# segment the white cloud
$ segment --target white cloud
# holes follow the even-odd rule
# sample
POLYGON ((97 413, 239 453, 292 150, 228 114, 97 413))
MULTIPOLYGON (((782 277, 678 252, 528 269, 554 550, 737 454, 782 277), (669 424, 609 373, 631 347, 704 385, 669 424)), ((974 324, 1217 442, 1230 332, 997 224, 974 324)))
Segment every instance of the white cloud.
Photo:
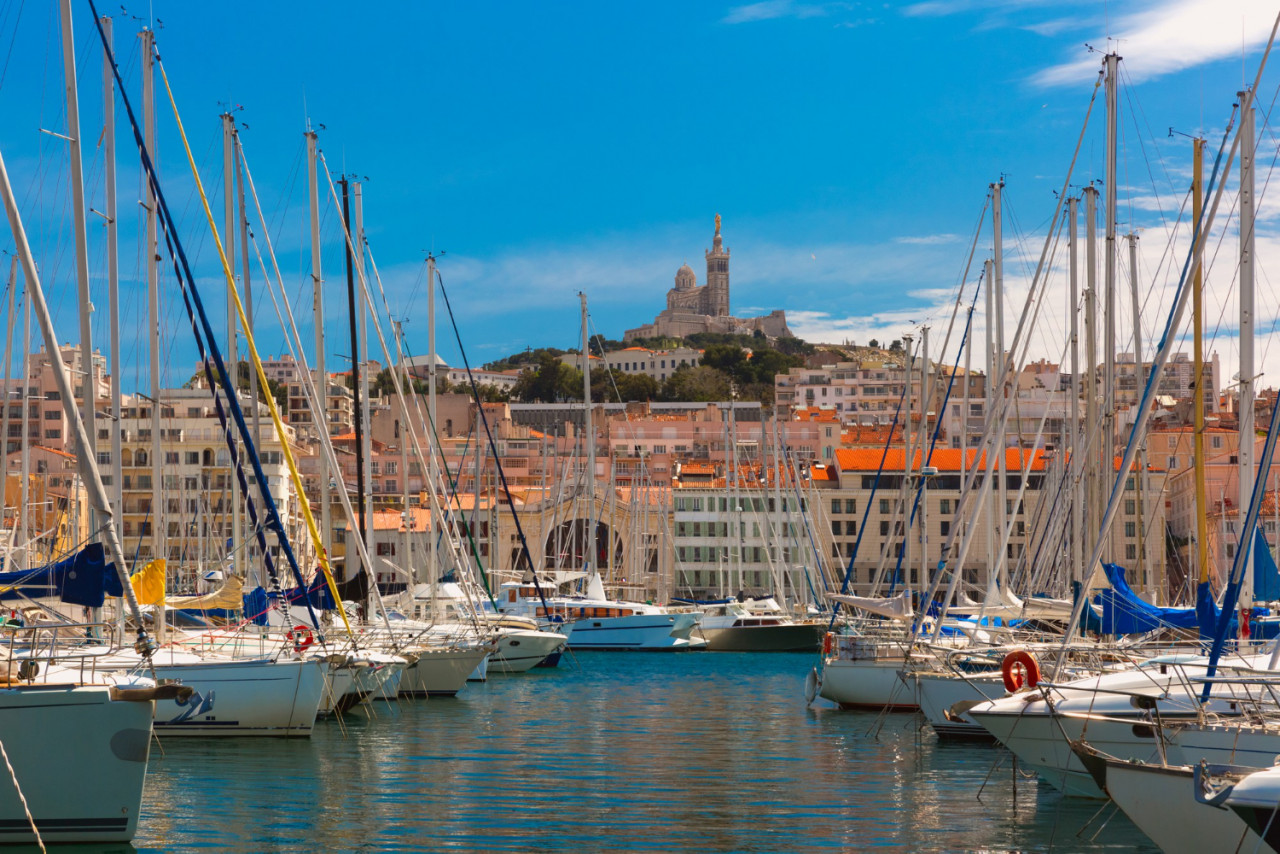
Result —
MULTIPOLYGON (((1096 33, 1086 41, 1102 51, 1111 43, 1124 58, 1130 79, 1137 82, 1241 54, 1241 50, 1255 50, 1265 43, 1275 19, 1275 4, 1266 0, 1168 0, 1116 18, 1109 27, 1110 32, 1096 33)), ((1033 77, 1033 83, 1046 88, 1063 85, 1073 85, 1089 78, 1100 66, 1097 54, 1085 54, 1078 58, 1049 67, 1033 77)))
POLYGON ((835 11, 851 9, 853 4, 847 2, 803 3, 792 0, 763 0, 759 2, 732 7, 721 21, 726 24, 737 24, 784 18, 805 18, 824 17, 835 11))
POLYGON ((957 243, 960 239, 959 235, 947 233, 942 234, 918 236, 906 236, 895 238, 895 243, 911 245, 941 245, 957 243))

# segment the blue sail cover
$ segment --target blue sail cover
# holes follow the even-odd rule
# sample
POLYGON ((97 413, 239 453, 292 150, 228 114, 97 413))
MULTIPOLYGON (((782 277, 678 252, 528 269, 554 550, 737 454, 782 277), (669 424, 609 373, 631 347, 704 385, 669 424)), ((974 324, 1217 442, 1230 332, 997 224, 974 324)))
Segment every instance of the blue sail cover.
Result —
POLYGON ((1258 602, 1269 602, 1280 600, 1280 574, 1260 525, 1256 530, 1253 551, 1253 572, 1254 600, 1258 602))
POLYGON ((93 608, 102 607, 106 596, 123 596, 123 590, 113 564, 107 564, 104 549, 100 543, 91 543, 70 557, 38 569, 0 573, 0 601, 11 601, 26 598, 59 598, 62 602, 93 608))
POLYGON ((259 626, 264 626, 268 625, 267 615, 270 605, 267 593, 263 587, 259 586, 243 596, 243 611, 245 619, 259 626))
POLYGON ((1102 607, 1102 633, 1114 635, 1144 633, 1160 628, 1198 629, 1200 625, 1196 608, 1168 608, 1155 606, 1139 598, 1126 582, 1124 568, 1114 564, 1104 564, 1103 568, 1112 589, 1102 591, 1099 597, 1102 607))
MULTIPOLYGON (((337 608, 323 574, 317 573, 305 591, 297 586, 283 592, 291 606, 309 603, 312 608, 319 610, 333 610, 337 608)), ((273 600, 279 598, 280 593, 268 592, 267 596, 273 600)))

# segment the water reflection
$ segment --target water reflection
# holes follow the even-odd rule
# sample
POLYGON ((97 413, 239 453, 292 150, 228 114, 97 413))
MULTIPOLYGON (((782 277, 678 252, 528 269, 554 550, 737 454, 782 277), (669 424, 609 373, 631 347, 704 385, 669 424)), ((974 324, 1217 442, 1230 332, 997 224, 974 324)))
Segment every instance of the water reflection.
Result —
POLYGON ((909 715, 886 716, 805 707, 801 687, 811 656, 694 653, 665 655, 591 653, 579 656, 577 666, 472 684, 457 698, 378 704, 375 719, 320 723, 310 740, 167 741, 164 755, 154 751, 137 848, 146 851, 202 847, 246 851, 317 848, 484 851, 683 850, 736 851, 908 849, 923 850, 1154 850, 1122 816, 1113 818, 1094 842, 1076 835, 1099 805, 1066 801, 1034 780, 1016 776, 1003 751, 979 745, 941 745, 909 715))

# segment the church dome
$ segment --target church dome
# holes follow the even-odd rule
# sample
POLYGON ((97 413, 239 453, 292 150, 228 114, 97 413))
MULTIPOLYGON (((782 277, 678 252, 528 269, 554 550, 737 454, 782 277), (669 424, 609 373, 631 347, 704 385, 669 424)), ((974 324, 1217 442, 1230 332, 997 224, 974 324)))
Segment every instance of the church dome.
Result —
POLYGON ((675 278, 675 285, 677 290, 688 290, 693 289, 696 285, 696 275, 692 268, 685 264, 678 269, 675 278))

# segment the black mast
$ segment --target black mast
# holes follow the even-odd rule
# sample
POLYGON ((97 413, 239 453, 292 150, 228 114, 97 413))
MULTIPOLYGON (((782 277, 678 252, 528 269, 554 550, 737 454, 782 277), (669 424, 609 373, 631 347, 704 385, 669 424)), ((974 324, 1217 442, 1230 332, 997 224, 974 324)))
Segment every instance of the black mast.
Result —
MULTIPOLYGON (((349 314, 350 341, 354 400, 354 420, 357 491, 358 536, 367 543, 368 522, 365 511, 365 494, 363 436, 364 427, 361 420, 361 366, 359 360, 357 317, 357 307, 353 271, 353 259, 351 248, 359 237, 351 234, 351 241, 346 243, 345 260, 349 314)), ((368 588, 370 568, 361 564, 358 549, 355 554, 346 554, 346 566, 349 571, 353 557, 358 565, 355 574, 348 571, 340 592, 343 598, 357 602, 367 609, 368 588)), ((349 189, 348 182, 345 176, 338 181, 342 188, 342 212, 346 231, 350 235, 349 189)))

